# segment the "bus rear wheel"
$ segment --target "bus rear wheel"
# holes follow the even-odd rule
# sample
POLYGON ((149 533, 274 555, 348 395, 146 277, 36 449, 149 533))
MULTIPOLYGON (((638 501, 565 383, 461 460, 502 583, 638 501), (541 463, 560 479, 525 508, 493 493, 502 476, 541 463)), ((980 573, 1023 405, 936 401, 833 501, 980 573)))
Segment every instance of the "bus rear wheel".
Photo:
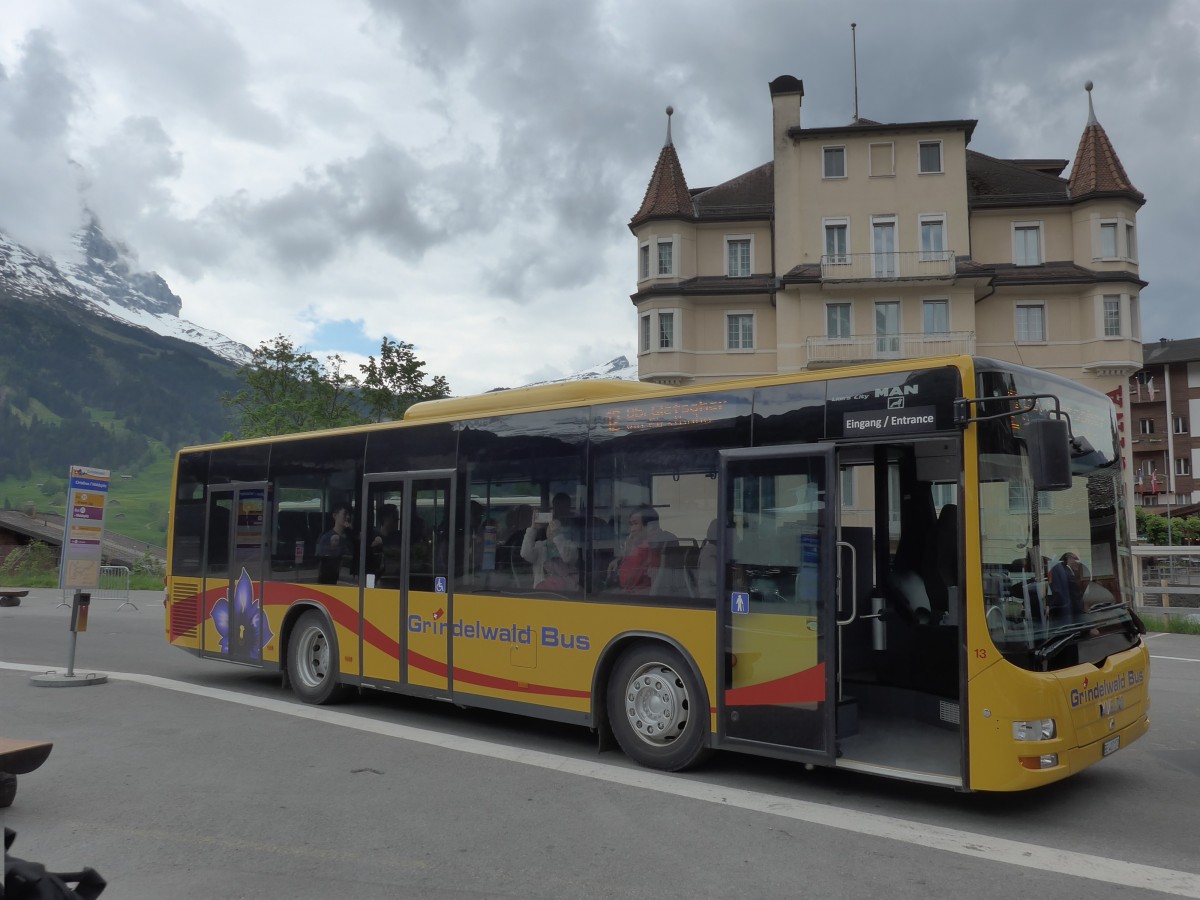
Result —
POLYGON ((608 715, 615 737, 625 754, 642 766, 669 771, 679 771, 698 764, 708 755, 708 711, 701 686, 681 654, 665 645, 645 643, 637 645, 624 653, 618 661, 608 687, 608 715))
POLYGON ((291 632, 287 663, 290 683, 295 694, 304 702, 321 705, 336 702, 342 692, 337 680, 337 662, 338 658, 336 636, 326 618, 315 609, 302 614, 291 632))

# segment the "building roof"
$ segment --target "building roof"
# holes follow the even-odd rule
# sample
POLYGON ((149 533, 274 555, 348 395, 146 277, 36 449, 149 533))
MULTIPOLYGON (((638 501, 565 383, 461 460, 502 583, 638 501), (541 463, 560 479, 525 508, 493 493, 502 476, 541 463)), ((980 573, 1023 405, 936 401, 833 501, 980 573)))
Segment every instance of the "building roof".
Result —
POLYGON ((629 223, 631 229, 650 219, 660 218, 693 219, 695 214, 690 194, 678 155, 674 147, 670 130, 670 117, 673 112, 672 107, 667 107, 668 118, 667 137, 653 172, 640 208, 629 223))
POLYGON ((905 123, 880 123, 860 117, 848 125, 812 128, 797 126, 788 128, 787 135, 794 140, 824 138, 839 136, 851 136, 864 133, 903 133, 962 130, 965 134, 965 143, 969 144, 977 121, 973 119, 961 120, 940 120, 905 123))
POLYGON ((722 218, 742 216, 760 218, 770 216, 774 201, 774 163, 771 161, 716 186, 692 191, 692 199, 697 216, 701 218, 722 218))
POLYGON ((995 264, 990 266, 996 286, 1008 286, 1042 284, 1087 284, 1111 282, 1125 284, 1133 283, 1145 288, 1148 284, 1127 271, 1097 271, 1080 266, 1071 261, 1048 261, 1042 264, 1031 266, 1018 266, 1011 263, 995 264))
POLYGON ((1076 200, 1095 195, 1121 194, 1129 196, 1144 203, 1144 195, 1133 186, 1104 130, 1095 117, 1091 95, 1092 84, 1089 80, 1086 86, 1088 92, 1089 118, 1079 143, 1069 181, 1071 196, 1076 200))
POLYGON ((1044 167, 1032 166, 1026 160, 1003 160, 968 149, 966 158, 968 202, 971 207, 1056 204, 1069 202, 1068 180, 1048 173, 1044 167))
POLYGON ((1172 340, 1164 338, 1158 341, 1142 343, 1144 366, 1158 365, 1170 363, 1200 361, 1200 338, 1195 338, 1172 340))
POLYGON ((635 304, 650 297, 667 295, 672 296, 688 295, 693 296, 745 295, 771 293, 775 288, 775 278, 769 274, 759 274, 748 277, 704 276, 695 277, 676 282, 653 283, 629 296, 635 304))

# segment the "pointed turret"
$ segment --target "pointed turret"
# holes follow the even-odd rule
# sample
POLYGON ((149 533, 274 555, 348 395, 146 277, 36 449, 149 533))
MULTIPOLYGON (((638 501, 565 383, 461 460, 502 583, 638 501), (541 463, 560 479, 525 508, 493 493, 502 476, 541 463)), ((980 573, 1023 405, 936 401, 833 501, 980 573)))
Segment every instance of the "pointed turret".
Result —
POLYGON ((1070 196, 1077 200, 1092 194, 1126 194, 1144 202, 1144 195, 1132 185, 1116 153, 1103 128, 1096 119, 1092 102, 1092 82, 1088 81, 1085 86, 1088 96, 1089 118, 1079 144, 1072 168, 1069 182, 1070 196))
POLYGON ((670 118, 674 109, 668 105, 666 111, 668 118, 666 139, 652 175, 640 208, 630 222, 632 228, 652 218, 677 218, 691 220, 695 215, 688 187, 671 136, 670 118))

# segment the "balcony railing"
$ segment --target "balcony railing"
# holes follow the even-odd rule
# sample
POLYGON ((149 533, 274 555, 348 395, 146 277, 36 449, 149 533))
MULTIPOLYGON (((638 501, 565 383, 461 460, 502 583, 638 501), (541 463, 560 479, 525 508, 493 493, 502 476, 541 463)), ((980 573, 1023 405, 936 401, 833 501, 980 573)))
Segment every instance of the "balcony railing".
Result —
POLYGON ((956 354, 972 355, 975 351, 975 333, 971 331, 877 335, 853 335, 845 338, 807 337, 806 345, 809 367, 825 367, 880 360, 916 358, 956 354))
POLYGON ((821 261, 821 281, 849 281, 942 279, 953 276, 956 271, 955 252, 947 250, 882 253, 866 253, 835 255, 823 255, 821 261))

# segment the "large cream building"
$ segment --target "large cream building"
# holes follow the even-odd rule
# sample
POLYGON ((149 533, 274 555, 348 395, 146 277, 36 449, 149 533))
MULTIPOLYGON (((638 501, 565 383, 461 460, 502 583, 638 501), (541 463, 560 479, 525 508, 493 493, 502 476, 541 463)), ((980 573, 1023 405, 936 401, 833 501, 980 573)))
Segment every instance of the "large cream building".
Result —
POLYGON ((803 83, 790 75, 771 81, 773 160, 714 187, 689 189, 669 131, 641 206, 629 224, 638 244, 637 308, 640 378, 672 385, 821 368, 863 361, 965 352, 1036 366, 1107 392, 1123 384, 1141 365, 1139 302, 1136 214, 1145 201, 1129 180, 1088 99, 1088 118, 1069 174, 1066 159, 1000 159, 969 149, 975 119, 883 124, 859 118, 845 127, 802 127, 803 83))

